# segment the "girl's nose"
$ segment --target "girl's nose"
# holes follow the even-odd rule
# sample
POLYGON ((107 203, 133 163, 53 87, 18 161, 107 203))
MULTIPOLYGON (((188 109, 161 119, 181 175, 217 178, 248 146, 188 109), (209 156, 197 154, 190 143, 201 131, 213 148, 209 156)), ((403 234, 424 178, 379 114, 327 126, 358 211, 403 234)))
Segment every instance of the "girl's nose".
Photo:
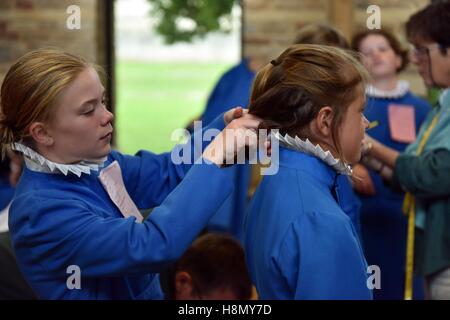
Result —
POLYGON ((106 125, 111 122, 114 118, 114 116, 112 112, 110 112, 105 106, 104 111, 104 112, 102 120, 102 125, 106 125))
POLYGON ((364 114, 363 116, 364 128, 367 130, 369 127, 370 122, 368 120, 364 114))

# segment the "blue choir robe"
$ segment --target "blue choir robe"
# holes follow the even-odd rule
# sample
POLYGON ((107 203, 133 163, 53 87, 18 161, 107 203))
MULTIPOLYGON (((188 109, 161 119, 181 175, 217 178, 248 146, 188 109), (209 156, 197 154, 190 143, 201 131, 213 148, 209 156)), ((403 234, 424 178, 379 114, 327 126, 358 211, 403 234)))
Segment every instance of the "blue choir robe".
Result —
MULTIPOLYGON (((141 223, 137 223, 134 217, 125 218, 111 200, 98 179, 99 172, 91 171, 90 175, 82 174, 80 178, 73 174, 63 175, 35 171, 25 168, 16 190, 16 194, 10 209, 9 225, 18 264, 27 281, 39 297, 45 299, 163 299, 158 272, 180 257, 194 239, 205 226, 208 220, 232 191, 232 181, 226 171, 210 163, 192 165, 186 164, 174 165, 170 153, 157 155, 143 150, 134 156, 124 155, 114 151, 109 154, 105 167, 115 160, 119 163, 126 189, 139 209, 154 208, 149 217, 141 223), (67 285, 70 276, 76 274, 72 266, 79 267, 81 279, 79 289, 67 285)), ((218 118, 222 124, 213 127, 223 129, 223 119, 218 118)))
POLYGON ((252 84, 256 73, 249 69, 247 60, 243 59, 239 64, 233 67, 221 76, 209 97, 205 110, 201 116, 201 120, 203 121, 203 125, 207 125, 219 115, 234 107, 238 106, 247 107, 252 84))
MULTIPOLYGON (((234 107, 239 106, 246 108, 248 105, 251 88, 255 73, 249 69, 247 60, 243 59, 240 63, 229 70, 221 77, 213 90, 209 98, 204 112, 201 117, 203 125, 207 125, 220 114, 234 107)), ((238 240, 242 240, 242 228, 243 218, 248 201, 247 196, 251 175, 251 169, 249 164, 239 164, 241 165, 225 168, 233 178, 235 186, 234 192, 229 197, 218 211, 210 220, 208 224, 208 229, 215 231, 221 231, 229 233, 235 236, 238 240)))
MULTIPOLYGON (((403 194, 393 191, 375 171, 369 170, 370 176, 374 184, 376 194, 372 196, 359 195, 362 204, 361 209, 361 230, 365 255, 370 265, 378 265, 381 270, 381 289, 374 290, 374 299, 386 300, 390 299, 403 300, 404 290, 407 222, 402 212, 403 194)), ((407 105, 413 106, 415 110, 415 126, 417 133, 430 108, 428 102, 408 92, 399 98, 377 98, 368 96, 367 101, 365 115, 369 121, 378 121, 380 125, 368 131, 369 135, 389 147, 402 152, 409 144, 392 140, 390 132, 388 114, 388 108, 390 104, 407 105)), ((423 299, 423 282, 421 278, 416 278, 414 285, 414 299, 423 299)))
POLYGON ((255 285, 261 299, 372 299, 372 294, 367 285, 367 264, 354 226, 348 214, 341 209, 346 206, 348 192, 340 193, 340 185, 348 178, 339 174, 331 167, 316 157, 280 146, 279 163, 279 170, 277 174, 264 177, 249 205, 245 221, 245 245, 246 257, 251 278, 255 285))

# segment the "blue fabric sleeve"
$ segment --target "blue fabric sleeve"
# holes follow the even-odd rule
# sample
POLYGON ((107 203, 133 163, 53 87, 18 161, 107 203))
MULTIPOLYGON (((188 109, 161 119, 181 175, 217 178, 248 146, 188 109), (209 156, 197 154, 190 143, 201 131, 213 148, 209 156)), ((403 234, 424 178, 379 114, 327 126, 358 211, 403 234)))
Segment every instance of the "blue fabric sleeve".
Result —
POLYGON ((392 182, 393 187, 397 189, 401 188, 402 190, 411 192, 415 196, 424 199, 430 199, 450 196, 450 151, 446 149, 436 149, 419 156, 402 154, 396 160, 392 182))
POLYGON ((223 74, 216 84, 208 99, 204 112, 201 116, 203 123, 207 125, 212 121, 213 121, 217 114, 222 113, 224 108, 223 103, 224 98, 228 95, 227 89, 235 80, 233 76, 236 73, 237 67, 234 67, 224 74, 223 74))
POLYGON ((210 132, 217 133, 225 127, 224 119, 222 114, 215 119, 210 125, 192 134, 190 141, 183 145, 178 145, 174 148, 173 152, 181 156, 188 154, 186 163, 176 164, 172 159, 171 152, 160 154, 156 154, 146 151, 140 151, 135 156, 125 155, 115 151, 111 153, 112 158, 118 161, 121 168, 125 186, 132 199, 139 209, 145 209, 152 208, 159 205, 167 196, 180 182, 193 165, 194 162, 199 159, 204 162, 204 158, 201 158, 202 152, 211 141, 210 139, 202 139, 203 135, 210 132), (209 129, 217 129, 211 131, 209 129))
POLYGON ((50 273, 65 270, 70 265, 76 265, 80 267, 83 277, 102 277, 128 275, 135 273, 144 273, 159 272, 164 265, 179 258, 206 224, 211 215, 217 210, 232 191, 232 183, 228 175, 215 165, 202 164, 193 167, 182 182, 167 198, 160 207, 155 208, 149 217, 142 223, 136 223, 134 218, 105 218, 98 215, 85 202, 74 199, 57 198, 44 193, 17 201, 15 212, 23 212, 32 204, 35 208, 35 214, 25 219, 39 219, 28 223, 32 226, 15 234, 15 248, 26 247, 31 251, 36 263, 40 265, 50 273))

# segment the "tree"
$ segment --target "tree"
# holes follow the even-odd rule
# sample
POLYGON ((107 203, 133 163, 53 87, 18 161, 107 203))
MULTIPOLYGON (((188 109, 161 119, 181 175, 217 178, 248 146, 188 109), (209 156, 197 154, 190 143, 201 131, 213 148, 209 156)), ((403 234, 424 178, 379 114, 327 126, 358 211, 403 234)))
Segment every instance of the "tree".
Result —
POLYGON ((148 0, 151 4, 152 8, 151 14, 157 18, 156 31, 163 36, 166 43, 171 44, 182 41, 189 42, 197 37, 202 38, 211 31, 221 31, 226 32, 230 31, 231 23, 231 11, 235 3, 239 2, 239 0, 148 0))

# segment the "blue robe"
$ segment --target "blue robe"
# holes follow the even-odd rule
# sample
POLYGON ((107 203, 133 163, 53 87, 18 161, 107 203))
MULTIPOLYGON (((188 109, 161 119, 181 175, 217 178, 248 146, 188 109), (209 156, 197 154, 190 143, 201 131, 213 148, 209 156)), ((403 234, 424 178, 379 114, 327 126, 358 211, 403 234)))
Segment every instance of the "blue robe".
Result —
POLYGON ((356 230, 348 214, 341 209, 346 206, 348 192, 340 192, 341 186, 348 178, 339 174, 332 168, 316 157, 292 150, 280 146, 279 163, 279 170, 277 174, 264 177, 253 198, 250 203, 245 220, 245 243, 246 257, 251 278, 261 299, 371 299, 372 295, 367 286, 367 266, 356 230))
MULTIPOLYGON (((208 125, 212 119, 216 118, 220 114, 234 107, 239 106, 247 108, 251 89, 255 73, 248 68, 248 61, 244 59, 238 65, 233 67, 222 76, 211 93, 205 110, 201 117, 204 125, 208 125)), ((233 176, 235 184, 235 190, 219 210, 210 220, 208 224, 208 229, 215 231, 221 231, 230 233, 240 240, 242 239, 242 226, 244 213, 248 202, 247 197, 251 174, 251 167, 247 164, 242 164, 225 169, 233 176)))
MULTIPOLYGON (((25 168, 16 190, 16 194, 10 209, 9 226, 18 263, 27 281, 41 299, 163 299, 158 273, 171 262, 179 258, 232 191, 232 181, 226 171, 213 164, 174 165, 170 153, 156 155, 142 150, 135 156, 123 155, 114 151, 109 154, 106 166, 116 159, 120 165, 125 186, 133 201, 139 209, 154 208, 149 217, 141 223, 136 223, 134 217, 124 218, 103 188, 98 178, 99 173, 94 171, 89 175, 83 174, 80 178, 72 174, 67 175, 38 172, 25 168), (69 268, 75 264, 81 271, 81 289, 69 289, 66 283, 74 272, 69 268)), ((224 122, 221 118, 221 125, 213 126, 222 130, 224 122)))
POLYGON ((209 97, 204 113, 201 116, 201 120, 203 121, 203 125, 207 125, 219 115, 232 108, 238 106, 247 107, 248 105, 251 88, 255 75, 255 73, 249 69, 247 60, 243 59, 239 64, 233 67, 221 76, 209 97))
MULTIPOLYGON (((374 298, 383 300, 392 299, 403 299, 404 287, 407 222, 402 212, 403 194, 393 191, 389 186, 385 184, 380 176, 373 171, 369 170, 376 192, 374 196, 359 195, 362 203, 361 212, 361 224, 363 243, 366 257, 369 264, 378 265, 381 270, 381 289, 374 291, 374 298)), ((430 108, 428 103, 408 92, 404 96, 394 99, 368 97, 365 115, 369 121, 378 120, 379 125, 367 132, 369 135, 389 147, 401 152, 405 149, 408 144, 391 139, 388 117, 388 107, 390 103, 415 106, 415 125, 417 133, 430 108)), ((415 299, 423 299, 423 282, 421 278, 416 278, 414 286, 415 299)))

